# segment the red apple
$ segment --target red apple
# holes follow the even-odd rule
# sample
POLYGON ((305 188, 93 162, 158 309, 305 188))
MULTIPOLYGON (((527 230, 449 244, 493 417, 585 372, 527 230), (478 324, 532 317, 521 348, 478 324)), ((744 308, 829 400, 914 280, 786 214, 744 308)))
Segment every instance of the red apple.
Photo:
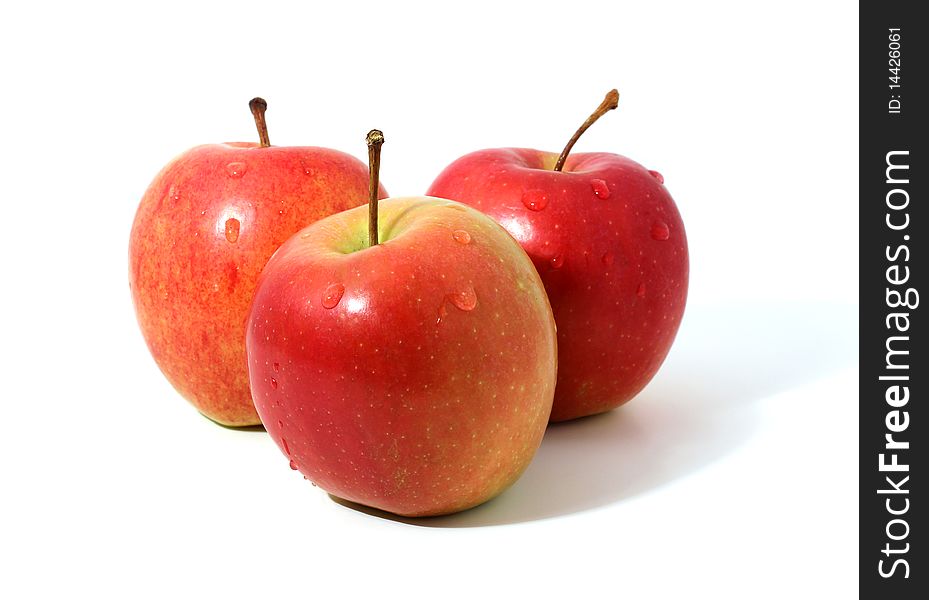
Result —
POLYGON ((130 287, 141 331, 155 360, 172 385, 205 416, 227 426, 246 426, 260 423, 249 393, 245 347, 245 323, 260 271, 277 247, 294 233, 317 219, 364 203, 367 198, 367 168, 362 162, 344 153, 317 147, 270 147, 264 122, 265 101, 256 98, 251 104, 263 143, 232 143, 197 146, 174 159, 154 179, 139 204, 130 238, 130 287))
POLYGON ((552 421, 560 421, 607 411, 629 401, 653 378, 669 351, 683 315, 688 287, 688 251, 683 221, 660 175, 623 156, 608 153, 568 154, 576 139, 601 115, 615 106, 619 96, 613 91, 569 143, 561 155, 529 149, 506 148, 478 151, 456 160, 439 175, 427 194, 469 204, 494 218, 516 238, 531 257, 546 287, 558 328, 559 366, 552 421))
POLYGON ((550 415, 556 372, 556 340, 553 319, 541 281, 524 251, 497 223, 477 211, 454 202, 431 198, 393 198, 379 202, 379 236, 369 241, 368 209, 358 208, 320 220, 286 242, 269 261, 261 276, 248 323, 247 344, 252 395, 267 431, 290 460, 290 466, 334 496, 406 516, 439 515, 463 510, 492 498, 516 480, 538 448, 550 415))

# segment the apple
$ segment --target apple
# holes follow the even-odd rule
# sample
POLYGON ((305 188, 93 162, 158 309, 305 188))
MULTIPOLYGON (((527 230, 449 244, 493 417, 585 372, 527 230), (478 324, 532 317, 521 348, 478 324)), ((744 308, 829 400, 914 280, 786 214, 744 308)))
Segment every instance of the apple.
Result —
POLYGON ((141 199, 132 228, 129 249, 130 287, 140 329, 156 362, 171 384, 205 416, 228 427, 260 424, 250 396, 245 349, 245 323, 259 273, 272 253, 294 233, 317 219, 362 204, 367 200, 368 169, 361 161, 338 151, 315 147, 271 147, 265 122, 266 101, 256 97, 250 104, 259 132, 261 143, 231 143, 196 146, 174 159, 157 175, 141 199))
MULTIPOLYGON (((406 516, 440 515, 463 510, 494 497, 516 480, 536 452, 549 419, 556 378, 556 339, 554 322, 542 283, 526 253, 496 222, 476 210, 448 200, 419 197, 382 200, 320 220, 285 242, 264 268, 251 309, 246 340, 252 395, 264 426, 297 471, 335 497, 406 516)), ((370 133, 372 180, 376 180, 380 132, 370 133)))
POLYGON ((491 149, 471 153, 450 164, 430 186, 427 195, 457 200, 481 210, 502 224, 520 243, 534 262, 547 290, 558 328, 559 366, 552 421, 560 421, 608 411, 630 400, 651 380, 666 357, 683 316, 688 286, 688 250, 683 222, 661 175, 623 156, 610 153, 568 154, 579 137, 599 116, 616 107, 618 95, 615 89, 575 134, 561 154, 518 148, 491 149))

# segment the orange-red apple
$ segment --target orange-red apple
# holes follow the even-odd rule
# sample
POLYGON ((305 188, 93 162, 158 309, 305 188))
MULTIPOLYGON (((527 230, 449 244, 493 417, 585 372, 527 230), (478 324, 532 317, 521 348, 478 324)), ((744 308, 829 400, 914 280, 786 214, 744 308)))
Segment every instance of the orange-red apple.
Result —
POLYGON ((255 98, 251 104, 262 142, 214 144, 195 147, 172 160, 155 178, 141 199, 132 228, 129 252, 131 290, 139 325, 154 359, 172 385, 204 415, 223 425, 244 426, 260 423, 249 393, 245 347, 245 323, 260 271, 277 247, 294 233, 320 218, 367 202, 367 166, 347 154, 319 147, 277 147, 269 145, 264 120, 264 101, 255 98))

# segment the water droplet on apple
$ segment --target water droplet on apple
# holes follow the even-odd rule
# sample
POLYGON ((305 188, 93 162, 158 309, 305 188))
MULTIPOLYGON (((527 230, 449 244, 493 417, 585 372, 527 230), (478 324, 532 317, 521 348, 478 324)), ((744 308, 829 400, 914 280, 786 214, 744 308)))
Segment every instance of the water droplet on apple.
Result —
POLYGON ((471 238, 470 234, 466 231, 462 230, 455 230, 453 233, 454 240, 462 244, 468 244, 471 242, 471 238))
POLYGON ((291 469, 296 471, 298 469, 297 465, 294 460, 290 460, 289 463, 289 465, 291 469))
POLYGON ((607 251, 609 252, 604 253, 601 260, 604 265, 609 266, 614 263, 614 253, 607 251))
POLYGON ((322 303, 323 307, 327 309, 332 309, 338 305, 345 291, 343 284, 336 283, 328 286, 325 291, 323 296, 322 303))
POLYGON ((271 378, 270 380, 270 384, 272 389, 277 389, 278 387, 278 383, 276 379, 275 378, 271 378))
POLYGON ((477 297, 473 287, 469 287, 465 290, 460 292, 448 294, 446 297, 448 298, 449 302, 459 309, 467 312, 473 310, 477 304, 477 297))
POLYGON ((649 174, 657 180, 660 184, 664 184, 664 179, 663 175, 659 172, 654 170, 648 170, 649 174))
POLYGON ((644 298, 646 294, 646 287, 644 283, 644 282, 639 284, 636 291, 636 295, 641 298, 644 298))
POLYGON ((663 241, 668 239, 670 234, 669 229, 667 224, 662 221, 658 220, 653 223, 651 227, 651 237, 655 240, 659 241, 663 241))
POLYGON ((316 175, 316 170, 310 163, 307 159, 301 159, 301 166, 303 171, 305 175, 312 176, 316 175))
POLYGON ((285 438, 281 438, 282 444, 284 448, 285 452, 289 457, 290 453, 290 452, 288 444, 285 438))
POLYGON ((240 178, 246 173, 247 169, 247 165, 242 162, 230 162, 226 167, 227 173, 230 177, 235 178, 240 178))
POLYGON ((533 211, 542 211, 548 204, 548 198, 544 191, 537 189, 530 189, 523 193, 521 200, 527 208, 533 211))
POLYGON ((598 198, 603 199, 608 199, 610 196, 610 190, 607 183, 601 179, 593 179, 591 182, 591 187, 594 193, 598 198))
POLYGON ((168 192, 168 198, 172 201, 177 202, 180 198, 180 193, 175 185, 171 185, 168 192))
POLYGON ((279 372, 280 370, 280 365, 278 362, 274 362, 276 363, 273 363, 272 367, 275 372, 279 372))
POLYGON ((549 260, 550 264, 554 269, 558 269, 562 267, 564 263, 564 255, 559 253, 554 256, 549 260))
POLYGON ((439 307, 437 315, 436 324, 437 325, 441 324, 442 320, 447 316, 447 310, 446 306, 447 302, 447 298, 443 298, 443 300, 439 307))
POLYGON ((234 243, 238 240, 240 229, 240 223, 238 219, 234 218, 228 218, 225 223, 225 236, 228 242, 234 243))

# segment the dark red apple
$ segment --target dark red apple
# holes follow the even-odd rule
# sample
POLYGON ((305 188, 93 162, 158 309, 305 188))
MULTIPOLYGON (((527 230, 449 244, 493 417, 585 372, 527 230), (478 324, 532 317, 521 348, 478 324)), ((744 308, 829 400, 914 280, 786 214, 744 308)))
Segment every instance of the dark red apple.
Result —
POLYGON ((549 418, 556 377, 556 341, 554 323, 542 283, 525 252, 495 221, 473 209, 451 201, 432 198, 395 198, 381 201, 375 209, 358 208, 323 219, 288 240, 269 261, 260 279, 248 323, 247 346, 252 394, 265 428, 291 462, 291 466, 334 496, 402 515, 419 516, 457 512, 491 499, 516 480, 537 450, 549 418))
POLYGON ((244 426, 260 423, 249 393, 245 347, 245 323, 258 276, 273 251, 296 231, 325 216, 366 203, 368 179, 366 165, 345 153, 319 147, 276 147, 269 144, 264 119, 265 102, 257 98, 250 103, 262 142, 200 145, 175 158, 155 178, 141 200, 132 228, 129 251, 131 291, 139 324, 150 351, 169 382, 205 416, 223 425, 244 426))
POLYGON ((469 204, 494 218, 516 238, 531 257, 546 287, 558 327, 559 365, 552 420, 559 421, 607 411, 630 400, 653 378, 669 351, 684 313, 688 282, 688 251, 683 222, 661 175, 623 156, 607 153, 569 154, 574 142, 598 117, 615 106, 619 96, 614 89, 568 144, 562 154, 515 148, 484 150, 463 156, 445 169, 433 183, 427 194, 469 204))

